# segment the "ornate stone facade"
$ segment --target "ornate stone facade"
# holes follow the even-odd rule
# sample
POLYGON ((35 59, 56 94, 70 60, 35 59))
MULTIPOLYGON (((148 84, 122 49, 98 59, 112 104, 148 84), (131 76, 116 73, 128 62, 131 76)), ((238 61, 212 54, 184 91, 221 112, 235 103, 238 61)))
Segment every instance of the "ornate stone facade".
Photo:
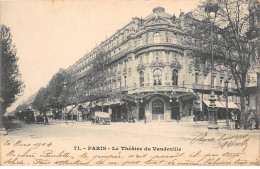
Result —
MULTIPOLYGON (((188 24, 188 17, 182 12, 178 18, 165 12, 164 8, 158 7, 153 9, 153 13, 144 18, 133 18, 132 21, 122 28, 69 68, 67 71, 74 79, 75 88, 77 88, 77 95, 82 95, 82 102, 95 93, 95 89, 88 90, 85 81, 92 77, 87 76, 87 72, 93 65, 93 60, 100 49, 104 50, 106 55, 109 59, 105 69, 108 74, 106 78, 106 84, 101 88, 106 92, 112 92, 114 96, 95 101, 92 105, 94 111, 100 109, 102 105, 103 111, 112 111, 112 120, 117 121, 130 118, 134 116, 137 120, 147 119, 147 121, 158 120, 171 121, 193 117, 194 113, 194 101, 198 98, 195 93, 200 96, 200 105, 201 119, 207 118, 206 102, 209 98, 210 86, 210 74, 205 65, 197 65, 194 58, 189 55, 191 47, 188 42, 192 40, 187 33, 191 29, 188 24)), ((221 97, 225 79, 230 78, 229 90, 230 94, 229 99, 230 102, 240 102, 234 91, 235 83, 228 75, 227 71, 223 71, 223 66, 216 64, 215 84, 219 102, 223 101, 221 97)))

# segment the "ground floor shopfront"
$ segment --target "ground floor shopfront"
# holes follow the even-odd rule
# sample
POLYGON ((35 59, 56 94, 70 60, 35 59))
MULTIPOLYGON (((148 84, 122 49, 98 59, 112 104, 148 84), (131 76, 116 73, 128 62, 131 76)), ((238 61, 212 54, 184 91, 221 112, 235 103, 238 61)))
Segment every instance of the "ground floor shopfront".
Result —
POLYGON ((142 94, 137 97, 133 95, 126 95, 120 99, 116 99, 109 101, 111 102, 106 102, 102 104, 98 103, 92 105, 90 109, 90 113, 94 113, 96 111, 102 111, 110 113, 112 121, 116 122, 119 121, 132 121, 133 119, 136 121, 146 120, 147 122, 156 121, 164 121, 179 120, 185 117, 190 117, 194 116, 195 109, 194 102, 196 98, 193 93, 182 93, 178 95, 178 97, 171 95, 163 93, 152 93, 147 94, 142 94))
MULTIPOLYGON (((101 111, 109 113, 111 118, 112 122, 129 122, 146 120, 147 122, 158 121, 172 121, 177 120, 183 121, 187 120, 202 121, 208 121, 208 109, 209 101, 202 101, 202 109, 197 97, 195 93, 188 93, 183 92, 181 93, 176 93, 172 94, 166 93, 145 93, 137 95, 124 95, 124 97, 113 98, 109 98, 101 101, 89 102, 81 104, 75 105, 71 105, 63 115, 63 119, 81 121, 86 121, 92 118, 96 111, 101 111), (84 111, 79 111, 78 107, 81 106, 80 105, 84 107, 84 111)), ((228 114, 226 111, 226 107, 224 102, 216 101, 217 108, 218 119, 223 119, 230 118, 231 112, 232 111, 239 108, 233 103, 229 103, 228 114)))

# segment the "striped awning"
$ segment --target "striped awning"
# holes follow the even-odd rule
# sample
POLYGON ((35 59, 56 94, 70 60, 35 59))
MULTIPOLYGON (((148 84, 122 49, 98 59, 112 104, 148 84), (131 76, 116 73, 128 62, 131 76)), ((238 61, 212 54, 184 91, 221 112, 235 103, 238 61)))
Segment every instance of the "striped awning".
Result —
MULTIPOLYGON (((226 108, 226 103, 224 102, 216 101, 215 103, 217 108, 226 108)), ((228 108, 233 109, 239 109, 239 107, 233 102, 228 102, 228 108)), ((207 106, 209 107, 210 103, 210 101, 203 101, 206 105, 207 106)))
MULTIPOLYGON (((239 109, 238 105, 233 102, 228 102, 228 108, 235 109, 239 109)), ((225 108, 226 106, 226 102, 222 102, 220 103, 224 105, 225 108)))

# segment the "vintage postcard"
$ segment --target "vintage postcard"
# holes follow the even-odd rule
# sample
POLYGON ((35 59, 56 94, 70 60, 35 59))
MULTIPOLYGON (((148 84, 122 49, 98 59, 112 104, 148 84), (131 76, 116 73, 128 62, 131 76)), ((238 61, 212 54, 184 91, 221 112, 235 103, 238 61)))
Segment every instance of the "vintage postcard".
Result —
POLYGON ((96 0, 6 0, 0 1, 1 45, 1 78, 0 159, 0 166, 256 166, 260 166, 259 93, 260 88, 259 45, 259 25, 260 9, 258 0, 96 0))

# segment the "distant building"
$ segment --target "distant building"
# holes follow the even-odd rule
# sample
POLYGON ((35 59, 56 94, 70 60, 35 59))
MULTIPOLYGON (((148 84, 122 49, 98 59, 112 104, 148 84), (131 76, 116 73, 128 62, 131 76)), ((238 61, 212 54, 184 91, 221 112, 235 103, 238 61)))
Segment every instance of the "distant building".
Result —
MULTIPOLYGON (((192 120, 195 112, 195 101, 199 102, 200 119, 207 120, 207 108, 209 101, 211 75, 209 70, 205 69, 205 65, 201 65, 190 55, 191 47, 201 48, 203 42, 196 42, 197 46, 189 46, 189 41, 196 41, 186 33, 192 29, 189 24, 190 18, 182 12, 178 18, 174 15, 167 14, 164 8, 160 7, 156 7, 151 14, 144 18, 134 18, 126 25, 70 67, 66 71, 73 77, 72 82, 70 87, 71 93, 69 100, 73 103, 81 103, 89 105, 91 111, 102 110, 108 112, 112 112, 112 120, 119 121, 133 117, 138 120, 142 120, 146 117, 148 121, 161 120, 159 121, 184 120, 192 120), (109 74, 105 77, 106 85, 102 86, 97 85, 95 89, 88 89, 86 81, 90 78, 87 73, 93 65, 93 61, 100 49, 104 50, 106 55, 110 60, 105 66, 106 72, 109 74), (101 91, 113 93, 113 96, 106 98, 93 101, 89 103, 88 99, 91 95, 95 95, 96 91, 101 91)), ((234 90, 236 88, 235 81, 224 66, 216 63, 215 80, 215 86, 217 98, 217 106, 220 110, 226 108, 222 94, 225 79, 229 79, 229 94, 228 98, 231 110, 237 108, 240 102, 240 98, 234 90)), ((226 114, 219 110, 218 118, 226 118, 226 114)), ((250 85, 256 84, 256 79, 251 78, 250 85)))

